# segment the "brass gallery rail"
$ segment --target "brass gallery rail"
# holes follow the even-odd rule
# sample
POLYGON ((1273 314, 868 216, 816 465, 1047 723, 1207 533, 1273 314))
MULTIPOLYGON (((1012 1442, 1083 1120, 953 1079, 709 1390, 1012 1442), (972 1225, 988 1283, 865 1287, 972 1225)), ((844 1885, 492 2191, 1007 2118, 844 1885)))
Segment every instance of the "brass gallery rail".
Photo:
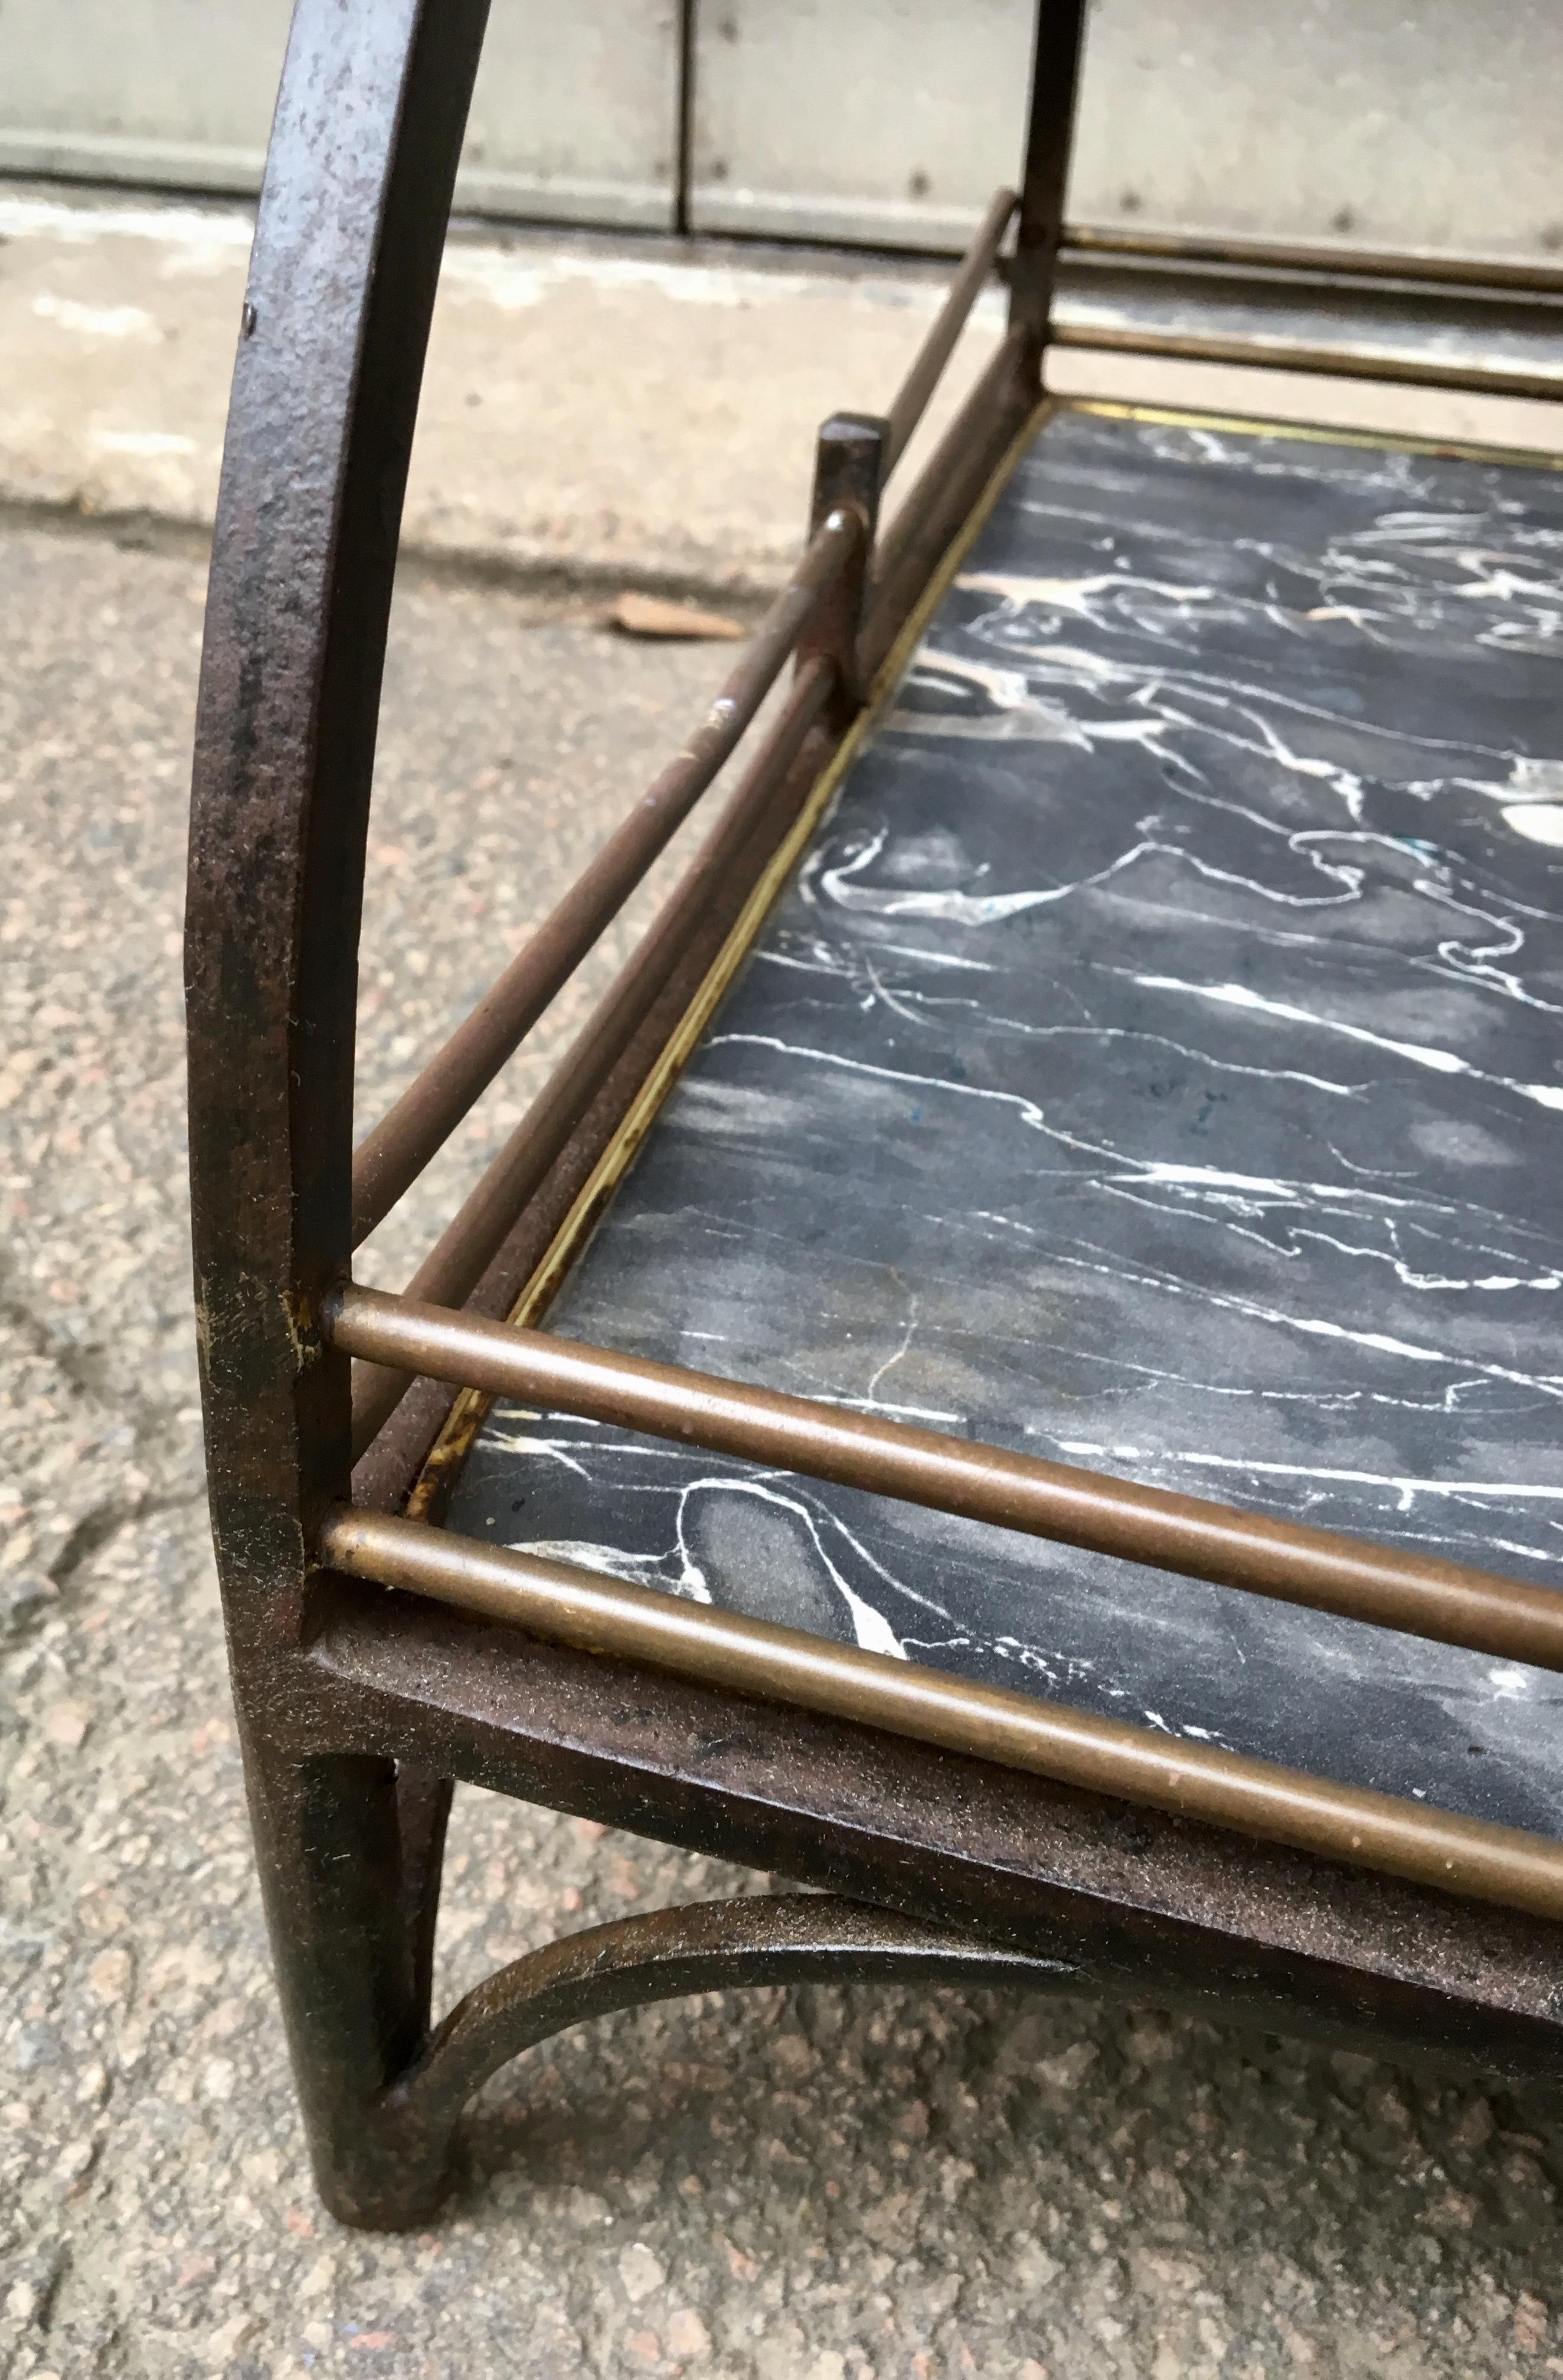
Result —
POLYGON ((958 1678, 797 1631, 691 1604, 676 1597, 473 1541, 403 1519, 337 1506, 327 1514, 319 1536, 320 1559, 333 1569, 518 1626, 543 1639, 670 1670, 683 1678, 828 1715, 1081 1788, 1116 1796, 1365 1868, 1556 1920, 1563 1917, 1563 1844, 1168 1736, 1164 1733, 958 1678))
MULTIPOLYGON (((400 1299, 349 1284, 328 1300, 321 1329, 355 1363, 354 1456, 369 1447, 416 1376, 542 1405, 1499 1658, 1563 1671, 1563 1598, 1541 1587, 1067 1465, 844 1413, 828 1405, 576 1344, 456 1311, 476 1287, 673 974, 718 887, 761 845, 779 840, 793 772, 816 733, 839 734, 899 635, 904 616, 1029 407, 1024 309, 956 415, 887 536, 876 545, 879 490, 914 432, 1014 215, 1016 197, 999 192, 886 418, 838 417, 821 432, 811 535, 802 559, 703 720, 556 909, 358 1150, 353 1172, 354 1245, 374 1229, 442 1146, 584 958, 733 752, 792 655, 797 674, 702 851, 400 1299)), ((459 1539, 418 1524, 336 1507, 317 1548, 327 1565, 518 1623, 535 1633, 863 1723, 1384 1872, 1554 1918, 1563 1917, 1563 1845, 1051 1705, 459 1539)))
MULTIPOLYGON (((343 1352, 722 1453, 796 1469, 807 1475, 1504 1657, 1563 1669, 1563 1601, 1541 1588, 1067 1466, 839 1411, 818 1403, 348 1287, 331 1302, 321 1323, 343 1352)), ((841 1717, 1350 1863, 1553 1918, 1563 1918, 1563 1844, 1165 1736, 680 1601, 664 1595, 472 1543, 422 1524, 342 1509, 327 1518, 317 1550, 327 1565, 520 1624, 545 1637, 672 1669, 681 1675, 841 1717)))
MULTIPOLYGON (((991 468, 994 428, 1013 407, 1019 357, 1012 340, 1003 342, 907 498, 880 554, 872 555, 879 492, 906 449, 996 258, 1019 200, 1008 188, 998 192, 886 418, 839 417, 822 434, 816 485, 815 527, 802 558, 692 736, 633 808, 575 885, 356 1152, 353 1169, 353 1244, 358 1246, 418 1177, 584 959, 737 747, 791 656, 799 657, 796 684, 749 764, 717 832, 409 1285, 411 1295, 457 1305, 470 1294, 678 964, 714 887, 764 826, 806 739, 833 704, 851 710, 896 633, 908 599, 957 525, 951 496, 970 504, 973 470, 991 468), (878 565, 865 617, 870 559, 878 565)), ((370 1445, 411 1383, 408 1374, 362 1373, 355 1384, 354 1456, 370 1445)))
POLYGON ((1069 1465, 872 1417, 671 1365, 650 1362, 354 1286, 332 1300, 323 1323, 333 1343, 352 1355, 631 1430, 874 1493, 1507 1659, 1563 1670, 1563 1597, 1544 1587, 1069 1465))

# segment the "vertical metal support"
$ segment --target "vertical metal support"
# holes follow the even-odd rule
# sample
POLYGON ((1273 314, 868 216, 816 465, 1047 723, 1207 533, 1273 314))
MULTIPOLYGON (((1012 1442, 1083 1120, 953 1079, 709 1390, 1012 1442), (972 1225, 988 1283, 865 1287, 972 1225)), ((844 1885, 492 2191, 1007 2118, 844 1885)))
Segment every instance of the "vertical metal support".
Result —
POLYGON ((1087 0, 1037 0, 1030 105, 1015 251, 1012 266, 1009 328, 1021 333, 1019 368, 1025 395, 1034 399, 1041 391, 1043 355, 1048 340, 1058 250, 1061 237, 1087 0))
POLYGON ((676 105, 676 139, 673 229, 678 237, 687 237, 691 233, 690 199, 694 172, 694 148, 696 130, 696 82, 697 42, 697 0, 680 0, 676 105))
POLYGON ((428 2207, 434 2187, 391 2173, 370 2127, 375 2097, 412 2054, 425 2024, 444 1787, 399 1782, 391 1760, 289 1748, 289 1730, 314 1725, 301 1653, 318 1515, 347 1491, 351 1470, 350 1367, 321 1337, 321 1305, 350 1263, 352 1115, 357 943, 376 722, 404 491, 454 179, 483 35, 488 0, 297 0, 251 254, 214 536, 196 740, 186 941, 193 1232, 212 1517, 260 1859, 282 1997, 322 2192, 345 2220, 428 2207))
POLYGON ((797 655, 800 669, 816 657, 829 658, 837 674, 833 707, 840 725, 860 707, 865 695, 857 658, 868 568, 875 539, 890 426, 883 417, 842 413, 828 418, 818 431, 809 527, 811 540, 833 513, 855 513, 862 524, 862 535, 810 625, 798 639, 797 655))
POLYGON ((409 1920, 406 1870, 394 1767, 389 1760, 338 1755, 301 1762, 266 1742, 263 1726, 246 1730, 246 1769, 261 1886, 289 2046, 318 2187, 332 2213, 344 2222, 393 2229, 429 2220, 442 2192, 453 2125, 429 2143, 425 2157, 407 2157, 379 2110, 382 2093, 413 2061, 428 2031, 427 1978, 433 1927, 409 1920))

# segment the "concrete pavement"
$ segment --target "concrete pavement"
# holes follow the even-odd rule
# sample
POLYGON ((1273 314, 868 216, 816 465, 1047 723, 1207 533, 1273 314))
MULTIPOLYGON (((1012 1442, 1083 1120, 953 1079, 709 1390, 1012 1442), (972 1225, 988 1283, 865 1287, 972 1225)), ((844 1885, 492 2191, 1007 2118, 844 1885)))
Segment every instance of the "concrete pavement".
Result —
MULTIPOLYGON (((523 583, 762 594, 785 576, 801 531, 816 425, 831 410, 885 408, 950 279, 944 265, 812 261, 766 248, 517 232, 500 241, 491 226, 452 238, 436 312, 405 526, 406 550, 461 574, 523 583)), ((211 522, 251 226, 246 209, 16 187, 0 196, 0 504, 200 536, 211 522)), ((1387 389, 1363 382, 1058 350, 1049 372, 1059 389, 1511 444, 1557 447, 1559 407, 1534 401, 1387 389)), ((1003 321, 1000 298, 985 296, 923 429, 923 452, 993 349, 1003 321)))
MULTIPOLYGON (((0 1523, 0 2369, 20 2380, 379 2373, 396 2380, 683 2374, 731 2380, 1507 2380, 1563 2372, 1555 2180, 1529 2112, 1478 2089, 1147 2010, 818 1988, 683 2003, 593 2026, 534 2053, 490 2087, 471 2123, 471 2178, 438 2230, 404 2240, 344 2233, 313 2200, 291 2095, 250 1864, 200 1487, 185 1216, 178 952, 185 798, 203 570, 178 540, 200 540, 237 302, 236 262, 187 267, 140 231, 47 245, 30 232, 0 253, 0 334, 26 316, 42 345, 0 351, 0 477, 35 525, 0 531, 0 790, 10 864, 0 897, 0 1382, 8 1453, 0 1523), (34 300, 140 312, 161 332, 91 329, 34 300), (87 446, 91 425, 192 443, 191 450, 87 446), (120 534, 68 534, 87 498, 120 534), (48 379, 57 338, 78 363, 48 379)), ((629 275, 562 279, 482 332, 515 336, 506 469, 520 528, 489 545, 494 452, 461 426, 499 364, 435 372, 415 530, 487 587, 413 573, 399 595, 378 777, 365 947, 364 1107, 375 1109, 473 996, 697 711, 729 657, 721 648, 625 644, 591 617, 605 581, 757 589, 794 537, 812 420, 833 403, 883 401, 916 308, 909 301, 793 292, 794 322, 858 323, 859 381, 807 354, 783 395, 761 374, 761 435, 739 377, 781 314, 680 298, 629 275), (607 422, 643 439, 628 463, 556 377, 566 313, 598 308, 607 422), (672 393, 674 360, 733 334, 698 438, 672 393), (733 437, 713 478, 706 438, 733 437)), ((442 2002, 523 1948, 601 1917, 765 1882, 472 1791, 458 1797, 441 1935, 442 2002)), ((601 968, 588 974, 374 1255, 393 1282, 577 1021, 601 968)))

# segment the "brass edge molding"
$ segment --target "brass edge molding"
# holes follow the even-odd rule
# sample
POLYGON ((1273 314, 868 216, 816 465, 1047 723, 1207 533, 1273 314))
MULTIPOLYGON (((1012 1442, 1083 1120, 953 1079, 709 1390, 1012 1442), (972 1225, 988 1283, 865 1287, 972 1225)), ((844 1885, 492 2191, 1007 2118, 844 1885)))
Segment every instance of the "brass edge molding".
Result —
POLYGON ((1300 441, 1551 470, 1563 470, 1563 451, 1498 446, 1470 441, 1446 440, 1389 431, 1380 432, 1267 417, 1247 417, 1211 412, 1195 407, 1158 407, 1128 401, 1060 395, 1055 401, 1060 409, 1104 418, 1219 431, 1244 436, 1285 437, 1300 441))
MULTIPOLYGON (((925 630, 1025 451, 1043 426, 1067 401, 1045 395, 1010 443, 959 530, 955 533, 873 680, 866 703, 830 757, 792 826, 763 870, 709 969, 508 1317, 514 1326, 534 1326, 547 1311, 632 1163, 801 856, 863 746, 877 726, 925 630)), ((453 1485, 493 1399, 487 1391, 464 1389, 456 1398, 407 1498, 404 1512, 411 1520, 427 1519, 439 1494, 453 1485)))

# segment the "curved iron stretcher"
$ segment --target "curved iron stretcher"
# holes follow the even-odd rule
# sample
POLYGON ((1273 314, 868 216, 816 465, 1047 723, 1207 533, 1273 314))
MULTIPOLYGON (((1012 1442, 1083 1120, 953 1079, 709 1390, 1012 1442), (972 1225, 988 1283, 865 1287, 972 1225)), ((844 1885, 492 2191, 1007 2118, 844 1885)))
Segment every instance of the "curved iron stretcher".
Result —
POLYGON ((191 832, 188 953, 196 1257, 212 1505, 260 1866, 297 2077, 322 2194, 345 2221, 412 2224, 437 2204, 463 2100, 518 2047, 592 2012, 713 1984, 855 1973, 1191 1997, 1269 2023, 1478 2063, 1550 2084, 1563 2070, 1556 1983, 1563 1845, 1551 1832, 1243 1751, 929 1659, 599 1572, 436 1525, 492 1397, 968 1524, 1145 1567, 1167 1591, 1278 1603, 1539 1673, 1563 1667, 1563 1607, 1553 1585, 1207 1499, 539 1329, 642 1150, 653 1164, 663 1106, 815 839, 974 536, 1054 423, 1041 384, 1081 40, 1079 0, 1043 0, 1021 195, 1000 192, 890 412, 824 425, 805 555, 692 736, 485 998, 354 1154, 352 1084, 357 943, 375 723, 400 508, 439 257, 485 11, 477 0, 299 0, 273 137, 236 374, 209 603, 191 832), (632 1920, 519 1961, 434 2027, 430 1987, 444 1815, 456 1776, 749 1863, 825 1891, 632 1920), (705 846, 526 1116, 399 1297, 354 1283, 351 1258, 491 1084, 730 759, 747 754, 705 846), (1008 335, 883 533, 879 504, 975 299, 1001 259, 1011 292, 1008 335), (764 699, 791 667, 791 686, 753 737, 764 699))

